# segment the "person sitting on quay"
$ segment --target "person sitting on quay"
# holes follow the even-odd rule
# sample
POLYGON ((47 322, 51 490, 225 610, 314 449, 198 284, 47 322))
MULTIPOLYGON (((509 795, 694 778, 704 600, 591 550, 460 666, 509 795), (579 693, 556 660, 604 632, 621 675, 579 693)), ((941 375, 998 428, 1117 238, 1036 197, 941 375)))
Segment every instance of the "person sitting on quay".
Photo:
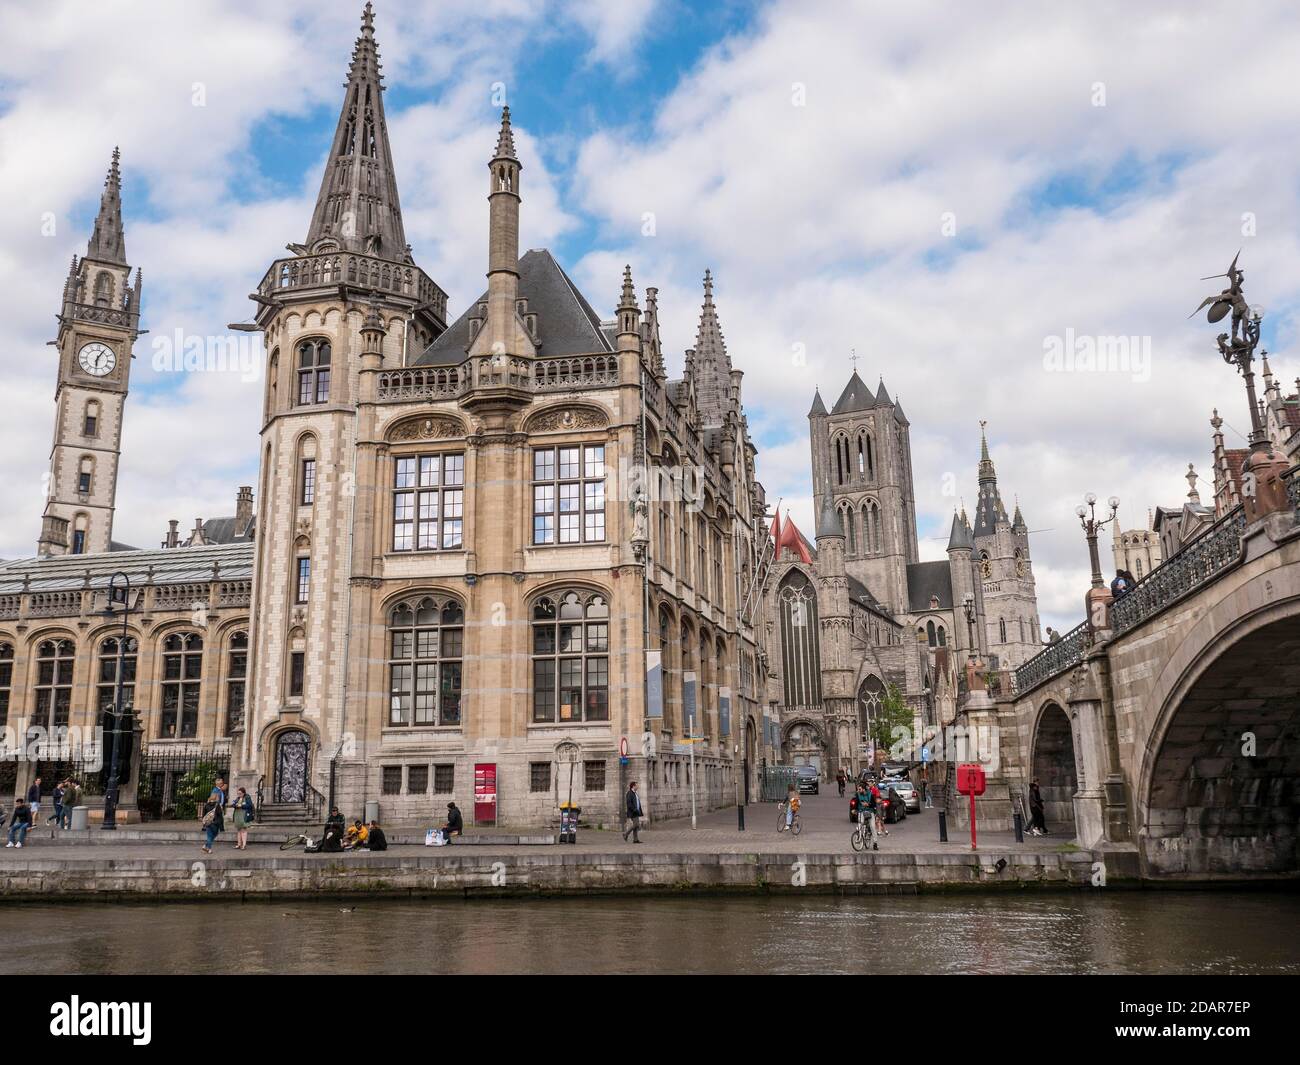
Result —
POLYGON ((459 836, 463 834, 463 819, 461 813, 454 802, 449 802, 447 807, 448 811, 447 820, 441 828, 445 842, 449 844, 453 835, 459 836))
POLYGON ((388 847, 386 835, 376 820, 372 820, 369 824, 367 838, 365 845, 366 849, 373 851, 386 851, 388 847))
POLYGON ((6 847, 13 847, 22 848, 28 831, 33 824, 32 811, 23 798, 16 799, 6 847))
POLYGON ((366 844, 368 837, 368 829, 361 819, 356 819, 351 827, 347 829, 346 836, 343 842, 343 848, 347 850, 358 849, 366 844))

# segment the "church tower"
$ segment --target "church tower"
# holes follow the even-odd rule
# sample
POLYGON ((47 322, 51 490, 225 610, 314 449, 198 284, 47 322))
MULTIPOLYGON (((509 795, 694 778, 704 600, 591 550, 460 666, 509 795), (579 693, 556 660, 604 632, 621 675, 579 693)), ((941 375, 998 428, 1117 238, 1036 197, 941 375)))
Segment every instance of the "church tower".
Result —
MULTIPOLYGON (((347 73, 344 98, 306 240, 271 265, 253 296, 268 355, 261 436, 259 508, 254 580, 253 673, 243 765, 256 766, 271 779, 272 762, 304 748, 341 755, 340 784, 366 751, 339 746, 362 726, 347 719, 347 699, 349 671, 362 657, 357 640, 368 625, 350 625, 350 618, 371 616, 372 571, 383 550, 370 533, 376 509, 392 506, 391 483, 375 483, 383 442, 373 439, 373 407, 364 405, 379 372, 401 368, 445 329, 446 295, 414 262, 405 237, 383 104, 384 89, 371 5, 367 2, 347 73), (369 410, 370 425, 358 415, 369 410)), ((302 801, 296 794, 273 796, 275 802, 302 801)))
POLYGON ((835 405, 827 412, 818 393, 809 412, 815 511, 820 515, 825 497, 829 497, 845 534, 846 571, 866 586, 880 603, 895 612, 906 612, 909 606, 907 566, 919 560, 910 448, 910 425, 900 405, 891 398, 882 380, 874 394, 855 370, 835 405))
POLYGON ((120 154, 115 148, 87 252, 80 260, 73 258, 64 289, 55 346, 59 356, 54 437, 50 457, 47 497, 38 544, 39 556, 104 552, 111 549, 123 411, 128 389, 132 346, 137 336, 142 282, 138 270, 132 287, 126 255, 121 214, 120 154))
POLYGON ((981 577, 988 650, 997 656, 1001 668, 1016 668, 1040 649, 1035 584, 1031 564, 1027 526, 1017 504, 1013 518, 1008 518, 999 490, 995 468, 989 452, 984 423, 981 421, 981 454, 978 479, 979 491, 973 534, 974 558, 981 577))

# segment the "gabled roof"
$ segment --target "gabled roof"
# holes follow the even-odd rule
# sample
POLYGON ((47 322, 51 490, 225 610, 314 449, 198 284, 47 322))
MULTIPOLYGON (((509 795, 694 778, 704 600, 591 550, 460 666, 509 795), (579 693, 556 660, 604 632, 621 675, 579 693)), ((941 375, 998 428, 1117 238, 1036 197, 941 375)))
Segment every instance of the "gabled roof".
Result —
POLYGON ((875 405, 875 398, 869 388, 855 370, 844 390, 832 409, 831 413, 835 415, 870 409, 875 405))
POLYGON ((240 536, 238 528, 239 519, 236 515, 205 520, 203 524, 203 535, 208 542, 214 544, 223 544, 239 542, 252 542, 255 537, 255 518, 248 526, 240 536))
POLYGON ((953 608, 952 594, 951 567, 949 561, 931 561, 907 564, 907 578, 909 609, 913 614, 933 609, 930 602, 932 597, 937 598, 939 608, 953 608))
MULTIPOLYGON (((548 249, 531 249, 519 259, 519 297, 527 299, 529 313, 537 313, 538 355, 553 356, 612 352, 613 348, 603 329, 600 318, 548 249)), ((472 340, 469 320, 479 314, 478 307, 488 297, 486 291, 414 361, 413 365, 453 365, 464 360, 472 340)))

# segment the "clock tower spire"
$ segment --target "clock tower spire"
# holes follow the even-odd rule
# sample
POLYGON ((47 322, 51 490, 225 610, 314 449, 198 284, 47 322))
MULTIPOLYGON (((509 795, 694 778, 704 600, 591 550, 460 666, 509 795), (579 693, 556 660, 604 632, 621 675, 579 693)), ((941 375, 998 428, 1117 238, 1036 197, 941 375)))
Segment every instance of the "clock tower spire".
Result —
POLYGON ((39 556, 110 551, 124 405, 127 394, 132 345, 137 336, 142 282, 139 270, 132 285, 126 256, 121 214, 120 152, 115 148, 85 257, 74 257, 65 283, 54 346, 58 354, 55 422, 45 505, 38 547, 39 556))

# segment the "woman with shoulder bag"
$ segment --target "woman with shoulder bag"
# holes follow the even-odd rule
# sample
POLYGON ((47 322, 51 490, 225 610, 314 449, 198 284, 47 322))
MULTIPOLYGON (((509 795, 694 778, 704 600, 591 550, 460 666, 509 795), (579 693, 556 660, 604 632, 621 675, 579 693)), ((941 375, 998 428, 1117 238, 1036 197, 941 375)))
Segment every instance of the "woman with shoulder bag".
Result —
POLYGON ((253 820, 254 814, 253 802, 244 787, 238 789, 236 798, 233 804, 234 818, 234 823, 237 834, 236 849, 243 850, 247 845, 248 829, 253 820))
POLYGON ((202 849, 204 853, 211 854, 213 844, 217 835, 224 830, 224 807, 226 803, 225 778, 218 777, 209 796, 204 805, 202 813, 202 825, 204 829, 206 842, 202 849))

